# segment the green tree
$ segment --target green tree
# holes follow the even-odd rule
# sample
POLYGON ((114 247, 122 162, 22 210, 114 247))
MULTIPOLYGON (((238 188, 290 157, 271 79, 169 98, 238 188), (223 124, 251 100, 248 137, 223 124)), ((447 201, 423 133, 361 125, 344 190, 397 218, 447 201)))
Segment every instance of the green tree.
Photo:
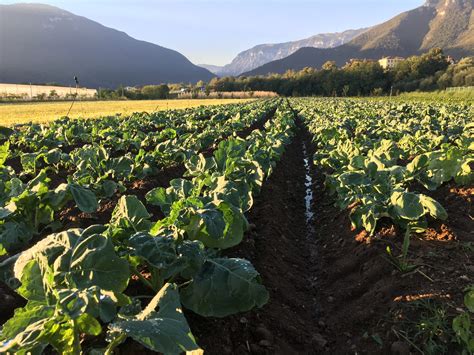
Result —
POLYGON ((143 95, 143 98, 150 99, 165 99, 168 97, 170 90, 168 86, 166 85, 146 85, 148 86, 144 86, 141 90, 141 94, 143 95))
POLYGON ((328 71, 336 70, 337 68, 336 62, 334 61, 327 61, 322 65, 322 69, 328 71))
POLYGON ((59 97, 59 95, 58 95, 56 90, 52 89, 54 90, 51 90, 48 96, 49 99, 58 99, 59 97))
POLYGON ((202 80, 201 80, 197 82, 196 87, 196 88, 200 88, 205 87, 206 83, 202 80))

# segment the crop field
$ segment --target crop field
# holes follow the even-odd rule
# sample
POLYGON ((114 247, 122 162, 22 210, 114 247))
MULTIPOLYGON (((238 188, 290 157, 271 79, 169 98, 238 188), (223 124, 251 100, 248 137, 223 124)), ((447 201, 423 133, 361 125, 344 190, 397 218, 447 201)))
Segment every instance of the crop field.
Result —
MULTIPOLYGON (((188 100, 152 100, 130 101, 76 101, 73 106, 69 115, 72 118, 94 118, 120 114, 125 116, 144 111, 151 112, 160 110, 177 109, 182 109, 196 107, 203 105, 217 105, 250 101, 250 99, 192 99, 188 100)), ((4 125, 9 126, 17 124, 22 124, 31 122, 36 123, 46 123, 60 118, 66 115, 71 105, 71 102, 40 102, 36 103, 0 103, 0 125, 4 125)))
MULTIPOLYGON (((10 128, 7 120, 0 129, 0 327, 0 353, 102 353, 109 354, 188 353, 230 354, 389 353, 468 353, 473 351, 474 273, 474 113, 471 103, 357 99, 274 98, 221 105, 128 114, 113 115, 111 111, 129 103, 97 103, 97 111, 78 119, 63 118, 44 124, 32 123, 10 128)), ((157 102, 132 102, 142 105, 140 111, 153 110, 157 102)), ((34 120, 43 120, 40 108, 34 120)))

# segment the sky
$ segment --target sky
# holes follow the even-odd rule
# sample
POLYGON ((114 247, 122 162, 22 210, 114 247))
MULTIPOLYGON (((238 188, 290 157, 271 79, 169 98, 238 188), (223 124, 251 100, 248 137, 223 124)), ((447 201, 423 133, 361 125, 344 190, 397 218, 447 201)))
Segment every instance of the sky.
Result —
MULTIPOLYGON (((39 0, 39 2, 55 6, 96 21, 106 26, 126 32, 132 37, 150 42, 179 51, 196 64, 206 64, 223 65, 228 63, 240 52, 262 43, 276 43, 302 39, 320 33, 342 31, 376 25, 404 11, 412 9, 423 4, 424 0, 66 0, 39 0)), ((20 1, 0 0, 0 4, 12 4, 20 1)), ((26 0, 20 2, 33 2, 26 0)))

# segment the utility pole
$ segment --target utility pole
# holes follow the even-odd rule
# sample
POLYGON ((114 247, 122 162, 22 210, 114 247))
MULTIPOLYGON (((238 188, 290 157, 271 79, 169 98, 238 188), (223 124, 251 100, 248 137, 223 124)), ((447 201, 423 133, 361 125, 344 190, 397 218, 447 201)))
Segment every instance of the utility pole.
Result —
POLYGON ((30 99, 32 100, 33 99, 32 90, 32 84, 30 81, 30 99))
POLYGON ((73 98, 73 100, 66 115, 66 117, 68 117, 71 110, 75 102, 78 95, 78 90, 79 82, 77 76, 74 76, 74 79, 76 87, 76 92, 73 98))

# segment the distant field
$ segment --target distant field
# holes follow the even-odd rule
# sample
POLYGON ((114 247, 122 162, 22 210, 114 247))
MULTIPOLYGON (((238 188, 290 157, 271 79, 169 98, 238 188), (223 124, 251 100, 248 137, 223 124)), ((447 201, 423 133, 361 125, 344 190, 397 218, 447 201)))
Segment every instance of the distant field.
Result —
POLYGON ((415 92, 403 93, 399 96, 402 100, 409 99, 419 99, 431 101, 470 101, 474 101, 474 87, 468 87, 464 88, 454 88, 450 89, 431 92, 415 92))
MULTIPOLYGON (((42 94, 49 95, 51 91, 55 91, 58 96, 62 98, 68 95, 75 94, 76 90, 74 87, 65 87, 53 86, 33 85, 9 84, 0 83, 0 96, 4 96, 6 97, 10 95, 26 97, 29 98, 37 96, 42 94)), ((81 88, 77 89, 78 96, 89 97, 94 97, 98 91, 94 89, 81 88)))
MULTIPOLYGON (((180 109, 205 105, 217 105, 250 101, 249 99, 198 99, 196 100, 155 100, 133 101, 79 101, 75 103, 69 117, 76 118, 82 117, 91 118, 119 114, 125 115, 137 112, 172 109, 180 109)), ((32 122, 45 123, 59 118, 65 116, 70 106, 69 102, 46 102, 42 103, 30 103, 0 104, 0 125, 11 125, 32 122)))

